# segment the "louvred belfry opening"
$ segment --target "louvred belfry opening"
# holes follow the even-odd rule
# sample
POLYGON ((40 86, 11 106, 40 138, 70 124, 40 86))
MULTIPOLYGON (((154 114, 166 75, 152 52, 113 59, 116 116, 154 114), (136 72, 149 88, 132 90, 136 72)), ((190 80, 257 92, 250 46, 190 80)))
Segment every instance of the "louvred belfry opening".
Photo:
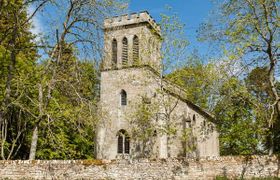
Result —
POLYGON ((133 39, 133 64, 136 64, 139 60, 139 38, 135 35, 133 39))
POLYGON ((113 68, 116 68, 117 66, 117 42, 115 38, 112 42, 112 64, 113 68))
POLYGON ((125 66, 128 64, 128 41, 126 37, 124 37, 122 43, 123 44, 122 51, 122 65, 125 66))

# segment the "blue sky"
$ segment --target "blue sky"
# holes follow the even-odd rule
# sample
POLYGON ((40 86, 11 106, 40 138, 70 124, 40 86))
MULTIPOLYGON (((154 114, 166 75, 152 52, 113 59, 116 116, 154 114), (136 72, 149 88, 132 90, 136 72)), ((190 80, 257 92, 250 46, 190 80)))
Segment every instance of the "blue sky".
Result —
MULTIPOLYGON (((211 54, 210 48, 207 43, 199 42, 196 40, 197 34, 196 30, 198 29, 199 25, 205 21, 209 15, 210 11, 214 8, 210 0, 130 0, 128 10, 129 13, 142 11, 147 10, 156 21, 159 22, 161 13, 166 14, 171 13, 166 8, 167 5, 172 7, 172 13, 177 13, 182 23, 185 24, 185 35, 190 43, 188 49, 188 53, 191 53, 195 48, 202 55, 206 56, 211 54)), ((44 24, 46 24, 44 16, 36 16, 33 20, 33 25, 36 27, 31 31, 36 34, 46 31, 44 24)), ((31 12, 35 9, 31 7, 28 10, 31 12)), ((48 12, 52 15, 53 13, 48 12)))
POLYGON ((210 12, 214 7, 210 0, 130 0, 129 7, 129 12, 137 12, 147 10, 156 21, 159 22, 161 13, 168 13, 166 9, 166 5, 171 6, 173 11, 177 13, 180 19, 185 25, 185 34, 187 38, 190 42, 189 51, 190 52, 196 48, 200 54, 205 55, 209 54, 209 47, 207 43, 199 42, 196 39, 198 26, 206 20, 210 13, 210 12))

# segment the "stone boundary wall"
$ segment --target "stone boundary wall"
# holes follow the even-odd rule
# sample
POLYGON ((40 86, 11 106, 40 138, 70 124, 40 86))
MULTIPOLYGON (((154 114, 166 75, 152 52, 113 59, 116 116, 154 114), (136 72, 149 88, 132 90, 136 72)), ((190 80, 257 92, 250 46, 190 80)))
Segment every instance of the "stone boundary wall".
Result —
POLYGON ((248 157, 234 156, 224 156, 226 157, 209 158, 197 160, 177 159, 164 159, 150 160, 146 159, 130 160, 114 160, 112 161, 102 160, 36 160, 30 161, 26 160, 4 161, 0 161, 0 179, 212 179, 219 175, 220 176, 226 176, 230 178, 239 178, 243 176, 244 178, 249 179, 253 177, 280 177, 280 156, 252 156, 248 157))

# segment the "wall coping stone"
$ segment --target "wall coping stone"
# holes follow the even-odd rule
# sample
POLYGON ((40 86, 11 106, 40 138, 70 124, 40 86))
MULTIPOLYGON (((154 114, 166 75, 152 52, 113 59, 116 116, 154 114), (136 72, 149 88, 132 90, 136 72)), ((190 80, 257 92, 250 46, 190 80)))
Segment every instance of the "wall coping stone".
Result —
POLYGON ((206 157, 198 159, 196 158, 177 158, 155 159, 142 158, 136 159, 118 159, 108 160, 104 159, 100 160, 96 159, 92 160, 0 160, 0 164, 50 164, 48 163, 55 164, 79 164, 84 165, 82 164, 94 165, 115 164, 119 164, 146 163, 151 163, 155 162, 159 163, 170 162, 213 162, 217 161, 221 162, 228 161, 246 161, 261 159, 269 160, 272 162, 280 161, 280 156, 275 155, 271 156, 265 155, 250 155, 246 156, 224 156, 206 157))

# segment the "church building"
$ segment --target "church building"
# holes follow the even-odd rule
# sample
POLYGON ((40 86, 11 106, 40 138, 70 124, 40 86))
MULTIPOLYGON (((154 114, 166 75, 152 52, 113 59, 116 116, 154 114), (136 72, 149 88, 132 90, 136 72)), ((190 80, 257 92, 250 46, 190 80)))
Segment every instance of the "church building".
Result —
POLYGON ((147 12, 142 12, 110 18, 104 20, 104 41, 105 55, 102 63, 100 97, 100 121, 98 124, 96 138, 96 159, 144 158, 160 158, 179 157, 196 158, 212 156, 219 156, 219 145, 218 134, 215 124, 215 118, 209 113, 188 100, 184 90, 170 82, 161 75, 161 31, 159 26, 147 12))

